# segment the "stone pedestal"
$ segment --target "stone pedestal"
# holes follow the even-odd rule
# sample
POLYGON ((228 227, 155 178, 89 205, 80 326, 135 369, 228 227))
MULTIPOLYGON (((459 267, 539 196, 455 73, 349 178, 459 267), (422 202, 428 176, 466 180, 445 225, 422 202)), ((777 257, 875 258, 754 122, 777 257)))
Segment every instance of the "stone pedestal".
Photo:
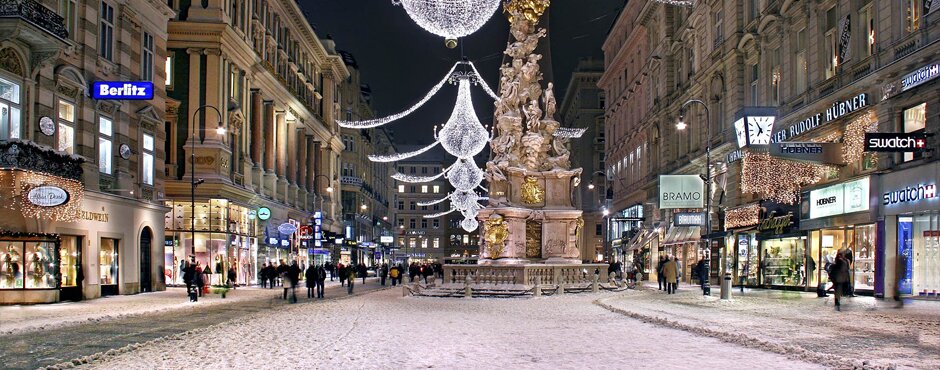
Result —
POLYGON ((274 171, 265 171, 264 176, 263 174, 264 180, 264 186, 265 194, 271 198, 276 200, 277 193, 276 189, 277 177, 274 171))
POLYGON ((264 170, 257 164, 255 164, 249 173, 252 180, 252 186, 257 194, 264 194, 266 186, 264 176, 264 170))
POLYGON ((518 168, 510 168, 505 173, 506 179, 491 182, 491 206, 480 211, 479 216, 480 223, 484 226, 480 252, 480 264, 489 265, 503 265, 541 263, 566 264, 580 264, 582 260, 578 244, 583 227, 582 211, 575 208, 572 199, 574 179, 580 176, 581 170, 562 170, 533 172, 518 168), (487 222, 495 215, 502 219, 507 235, 502 245, 490 245, 487 240, 487 222))

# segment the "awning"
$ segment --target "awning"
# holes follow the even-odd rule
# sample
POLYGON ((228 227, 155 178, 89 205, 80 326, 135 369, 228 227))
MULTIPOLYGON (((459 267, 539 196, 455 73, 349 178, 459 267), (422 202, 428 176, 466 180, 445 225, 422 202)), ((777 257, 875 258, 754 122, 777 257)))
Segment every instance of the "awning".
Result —
POLYGON ((679 244, 697 242, 701 239, 700 230, 701 226, 671 226, 668 231, 661 245, 665 246, 679 244))
POLYGON ((633 237, 624 252, 632 251, 640 248, 648 243, 652 239, 658 235, 659 224, 657 223, 656 225, 648 226, 644 228, 633 237))

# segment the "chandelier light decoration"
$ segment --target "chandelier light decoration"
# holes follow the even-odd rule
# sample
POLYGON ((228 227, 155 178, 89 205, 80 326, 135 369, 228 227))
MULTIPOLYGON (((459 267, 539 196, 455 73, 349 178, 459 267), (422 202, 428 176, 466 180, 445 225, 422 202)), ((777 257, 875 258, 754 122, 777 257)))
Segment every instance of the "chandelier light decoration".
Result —
POLYGON ((472 77, 465 75, 458 75, 459 89, 454 111, 448 120, 437 134, 436 138, 447 152, 461 159, 470 158, 482 152, 490 138, 488 132, 479 121, 473 108, 470 92, 470 84, 472 77))
POLYGON ((402 6, 409 16, 413 20, 421 27, 431 33, 445 38, 445 45, 449 48, 455 48, 457 44, 456 38, 467 36, 479 30, 492 16, 500 4, 501 0, 393 0, 392 4, 402 6))
POLYGON ((484 174, 482 170, 476 164, 469 160, 465 159, 458 159, 456 163, 452 166, 445 176, 456 190, 461 191, 471 191, 479 186, 482 182, 484 174))

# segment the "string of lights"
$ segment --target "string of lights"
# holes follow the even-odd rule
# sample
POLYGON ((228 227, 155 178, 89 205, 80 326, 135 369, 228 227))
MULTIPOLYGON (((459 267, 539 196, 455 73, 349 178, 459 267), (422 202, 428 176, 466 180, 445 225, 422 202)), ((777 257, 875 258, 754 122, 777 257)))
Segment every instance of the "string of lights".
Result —
POLYGON ((421 107, 429 101, 450 79, 457 66, 464 62, 456 62, 445 75, 445 77, 436 85, 420 100, 415 104, 406 110, 389 116, 361 121, 350 121, 338 120, 337 123, 340 127, 358 129, 372 128, 384 125, 405 117, 409 115, 421 107))
MULTIPOLYGON (((863 158, 865 152, 864 147, 865 147, 864 138, 866 133, 875 132, 877 129, 877 120, 874 113, 871 111, 866 114, 862 115, 851 122, 847 125, 843 139, 843 159, 847 164, 855 163, 863 158)), ((877 156, 872 157, 877 159, 877 156)))
POLYGON ((433 214, 430 214, 422 216, 423 218, 428 219, 440 217, 451 213, 458 210, 455 208, 451 208, 450 210, 437 213, 433 214))
POLYGON ((668 5, 684 7, 693 7, 695 3, 693 2, 695 1, 683 0, 654 0, 654 1, 668 5))
POLYGON ((769 153, 753 152, 747 151, 742 160, 742 192, 758 193, 762 198, 774 200, 781 203, 792 204, 796 202, 801 186, 814 184, 820 181, 831 166, 803 163, 772 157, 769 153))
POLYGON ((410 158, 421 154, 431 149, 440 143, 439 141, 436 141, 431 144, 423 148, 419 149, 415 151, 402 153, 396 153, 385 155, 369 155, 368 157, 370 161, 383 163, 386 162, 393 162, 402 160, 410 158))
POLYGON ((500 100, 499 96, 496 94, 494 92, 483 79, 481 75, 473 63, 474 62, 468 62, 468 63, 472 69, 473 73, 475 73, 478 78, 476 79, 486 93, 492 98, 497 101, 500 100))
POLYGON ((417 202, 416 204, 423 207, 426 206, 430 206, 441 203, 448 200, 450 198, 450 194, 449 194, 443 198, 437 200, 426 202, 417 202))
POLYGON ((402 182, 411 183, 427 183, 438 179, 443 176, 446 170, 436 175, 432 176, 416 176, 408 175, 397 172, 391 176, 394 179, 402 182))
POLYGON ((484 25, 489 18, 493 15, 500 4, 502 0, 486 0, 464 1, 442 0, 393 0, 393 4, 402 6, 412 20, 422 28, 431 33, 449 39, 454 39, 472 34, 484 25))

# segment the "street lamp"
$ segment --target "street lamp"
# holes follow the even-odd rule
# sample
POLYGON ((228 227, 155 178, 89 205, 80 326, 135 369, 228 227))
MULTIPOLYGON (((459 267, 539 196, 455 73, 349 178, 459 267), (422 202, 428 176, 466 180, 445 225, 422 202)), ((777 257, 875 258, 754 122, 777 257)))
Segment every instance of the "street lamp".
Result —
MULTIPOLYGON (((693 103, 699 104, 705 109, 706 119, 706 149, 705 180, 706 187, 705 192, 706 199, 705 210, 705 239, 704 237, 706 251, 705 256, 705 263, 710 275, 711 267, 710 265, 711 253, 710 235, 712 231, 711 224, 711 135, 710 112, 708 106, 703 101, 696 99, 690 99, 680 107, 678 119, 676 125, 676 129, 680 131, 685 130, 687 126, 685 119, 686 107, 693 103)), ((705 279, 704 286, 710 290, 710 276, 705 279)), ((725 291, 720 295, 725 298, 725 291)), ((724 283, 720 286, 724 290, 724 283)))
MULTIPOLYGON (((216 132, 220 137, 226 133, 226 129, 223 124, 223 117, 219 109, 210 105, 202 105, 194 110, 192 119, 190 123, 191 129, 191 159, 190 163, 191 171, 191 248, 192 257, 195 261, 196 252, 195 243, 195 222, 196 218, 195 211, 195 190, 197 185, 204 183, 204 179, 196 179, 195 174, 195 149, 197 137, 196 136, 196 116, 202 110, 210 108, 216 112, 219 117, 216 132)), ((238 110, 238 105, 235 101, 229 100, 227 112, 238 110)), ((205 128, 201 126, 200 133, 204 132, 205 128)))

